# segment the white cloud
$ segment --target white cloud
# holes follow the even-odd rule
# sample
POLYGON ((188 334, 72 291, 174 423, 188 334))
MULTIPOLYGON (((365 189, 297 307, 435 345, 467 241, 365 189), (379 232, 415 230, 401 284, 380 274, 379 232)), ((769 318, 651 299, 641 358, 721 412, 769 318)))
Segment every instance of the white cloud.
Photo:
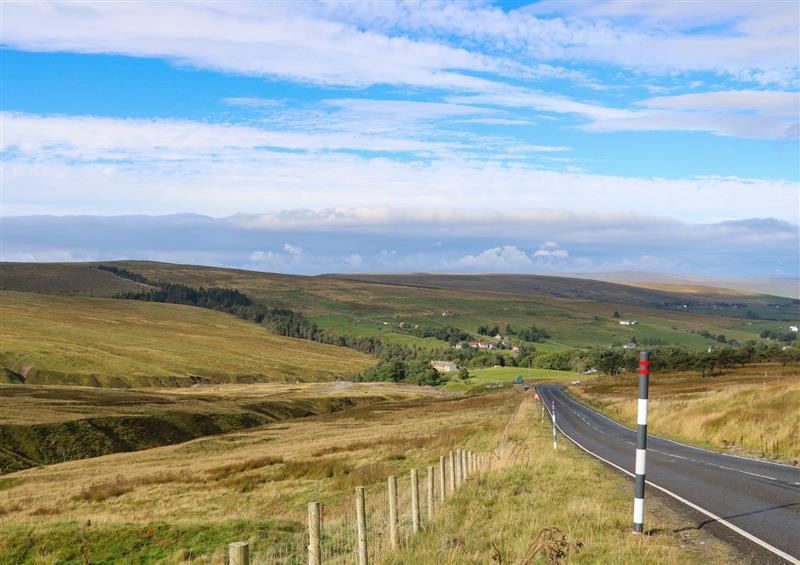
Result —
POLYGON ((465 268, 472 270, 503 271, 516 271, 529 266, 532 264, 531 260, 525 252, 512 245, 507 245, 488 249, 476 255, 466 255, 457 260, 456 264, 458 267, 465 268))
POLYGON ((302 263, 304 259, 304 249, 285 242, 282 248, 283 252, 256 250, 249 255, 250 266, 257 268, 263 268, 267 267, 276 268, 290 268, 294 265, 302 263))
POLYGON ((447 99, 454 104, 488 105, 515 108, 526 108, 546 112, 578 115, 589 121, 581 127, 587 130, 600 132, 619 131, 701 131, 726 136, 759 139, 777 139, 798 138, 797 130, 800 119, 800 92, 742 90, 738 91, 723 91, 656 97, 643 100, 626 109, 586 103, 523 88, 509 88, 490 93, 451 96, 447 99))
POLYGON ((449 142, 437 142, 385 136, 360 135, 355 132, 329 132, 321 133, 267 129, 244 125, 220 123, 216 124, 172 119, 118 119, 87 116, 46 116, 6 112, 0 112, 3 128, 3 151, 15 150, 35 158, 42 156, 82 160, 115 159, 139 159, 178 160, 223 155, 235 158, 238 152, 249 152, 275 148, 311 151, 334 150, 359 150, 363 151, 443 153, 456 149, 456 144, 449 142))
MULTIPOLYGON (((507 11, 489 4, 452 1, 435 2, 369 1, 355 2, 329 2, 312 7, 313 12, 391 33, 399 30, 425 38, 459 37, 488 51, 526 59, 536 58, 555 62, 576 60, 615 64, 657 75, 669 75, 679 72, 708 71, 724 74, 736 79, 788 86, 798 85, 798 67, 796 58, 799 11, 797 2, 721 1, 717 2, 583 1, 545 0, 507 11)), ((573 74, 569 79, 591 85, 591 80, 573 74)), ((551 77, 559 76, 562 67, 551 66, 551 77)))
POLYGON ((566 250, 560 248, 558 244, 552 241, 544 242, 534 253, 533 256, 537 258, 544 258, 565 259, 570 256, 566 250))
POLYGON ((69 51, 83 53, 110 53, 144 57, 160 57, 182 64, 249 75, 282 77, 301 82, 358 86, 377 84, 397 84, 441 88, 479 89, 492 82, 460 71, 507 73, 524 72, 524 66, 509 60, 485 55, 431 41, 417 41, 403 37, 392 37, 301 12, 294 3, 166 3, 157 5, 129 3, 72 2, 68 4, 32 3, 13 3, 4 5, 3 42, 10 47, 35 51, 69 51))
POLYGON ((284 243, 283 248, 284 252, 290 257, 295 260, 301 258, 304 252, 303 248, 288 243, 284 243))
POLYGON ((351 267, 356 268, 363 266, 363 257, 358 254, 349 254, 345 259, 345 263, 351 267))

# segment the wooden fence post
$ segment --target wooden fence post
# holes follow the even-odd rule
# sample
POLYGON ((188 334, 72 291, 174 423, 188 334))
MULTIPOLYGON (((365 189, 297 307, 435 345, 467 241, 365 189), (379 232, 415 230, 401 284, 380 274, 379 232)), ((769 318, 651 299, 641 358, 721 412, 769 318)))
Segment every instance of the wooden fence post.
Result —
POLYGON ((391 549, 395 550, 399 547, 398 534, 398 519, 397 496, 397 482, 395 474, 388 477, 389 514, 389 525, 390 543, 391 549))
POLYGON ((309 565, 321 565, 320 542, 321 517, 320 506, 320 502, 312 502, 308 504, 308 530, 309 534, 308 557, 308 561, 309 565))
POLYGON ((434 466, 428 466, 427 471, 427 517, 429 522, 433 520, 434 504, 434 466))
POLYGON ((449 453, 449 459, 448 463, 449 471, 449 478, 448 493, 452 495, 455 491, 455 481, 456 479, 454 454, 452 450, 449 453))
POLYGON ((245 542, 235 542, 230 544, 229 545, 229 561, 230 565, 249 565, 249 544, 245 542))
POLYGON ((455 451, 455 483, 456 489, 460 488, 463 476, 462 477, 461 456, 461 449, 457 448, 455 451))
POLYGON ((411 477, 411 483, 412 527, 413 533, 417 533, 420 528, 420 516, 419 493, 418 474, 416 469, 412 469, 410 473, 411 477))
POLYGON ((446 494, 445 462, 445 456, 441 455, 439 461, 439 499, 440 503, 444 503, 446 494))
POLYGON ((467 477, 467 471, 466 469, 467 465, 467 461, 466 450, 461 450, 461 457, 462 479, 462 483, 467 477))
POLYGON ((365 506, 364 495, 364 487, 360 486, 355 488, 356 496, 357 539, 358 553, 358 565, 368 565, 367 539, 365 506))

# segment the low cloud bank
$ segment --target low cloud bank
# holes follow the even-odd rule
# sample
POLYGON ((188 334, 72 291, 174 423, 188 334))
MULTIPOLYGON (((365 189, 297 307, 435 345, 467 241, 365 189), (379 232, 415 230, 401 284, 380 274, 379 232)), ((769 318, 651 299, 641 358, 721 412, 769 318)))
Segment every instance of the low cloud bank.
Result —
POLYGON ((800 240, 797 224, 769 218, 692 225, 667 218, 617 214, 577 214, 563 211, 525 210, 511 212, 446 209, 347 208, 341 209, 296 210, 215 218, 189 214, 161 216, 20 216, 4 218, 2 261, 73 261, 139 259, 204 264, 302 274, 331 272, 408 271, 454 272, 597 272, 629 270, 720 276, 767 276, 798 277, 800 267, 797 250, 800 240))

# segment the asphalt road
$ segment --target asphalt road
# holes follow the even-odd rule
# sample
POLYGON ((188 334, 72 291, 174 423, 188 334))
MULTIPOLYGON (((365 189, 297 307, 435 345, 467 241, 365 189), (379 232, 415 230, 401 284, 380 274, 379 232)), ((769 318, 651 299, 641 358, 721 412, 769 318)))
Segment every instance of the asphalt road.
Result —
MULTIPOLYGON (((688 512, 698 518, 697 528, 706 528, 734 543, 749 560, 755 563, 800 563, 800 468, 719 453, 674 442, 650 435, 647 444, 646 475, 646 496, 659 489, 674 498, 681 497, 683 505, 694 508, 688 512)), ((538 389, 549 411, 553 399, 556 404, 557 428, 580 447, 615 467, 632 475, 634 471, 636 433, 574 400, 558 386, 543 385, 538 389)), ((645 509, 645 528, 647 528, 647 513, 645 509)))

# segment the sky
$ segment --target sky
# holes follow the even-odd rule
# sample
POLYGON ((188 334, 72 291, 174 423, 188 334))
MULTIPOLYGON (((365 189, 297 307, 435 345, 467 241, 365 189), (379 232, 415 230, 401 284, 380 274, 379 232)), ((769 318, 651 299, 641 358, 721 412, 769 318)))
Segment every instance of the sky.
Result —
POLYGON ((307 274, 364 271, 520 272, 589 272, 631 270, 724 276, 800 276, 800 5, 796 2, 507 2, 430 0, 417 2, 108 3, 3 2, 0 44, 1 259, 11 261, 154 259, 307 274))

